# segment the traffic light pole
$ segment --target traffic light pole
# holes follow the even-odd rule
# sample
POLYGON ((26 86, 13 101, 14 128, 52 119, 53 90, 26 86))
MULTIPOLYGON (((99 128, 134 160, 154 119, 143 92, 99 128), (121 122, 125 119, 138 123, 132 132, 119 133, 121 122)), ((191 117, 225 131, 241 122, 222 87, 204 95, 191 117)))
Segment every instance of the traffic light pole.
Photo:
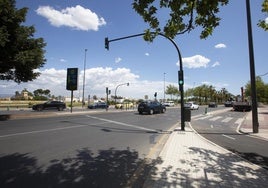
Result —
MULTIPOLYGON (((160 35, 164 37, 170 41, 175 47, 177 51, 179 59, 179 66, 180 64, 179 74, 181 73, 182 76, 178 76, 180 77, 178 83, 179 81, 179 86, 181 94, 181 130, 184 131, 185 129, 185 120, 184 97, 184 89, 183 87, 184 83, 183 74, 182 57, 179 49, 177 45, 174 40, 173 40, 167 36, 161 33, 157 33, 160 35)), ((132 35, 124 37, 114 39, 110 40, 109 40, 107 36, 105 39, 105 47, 108 51, 109 49, 109 43, 112 42, 126 39, 131 38, 142 36, 146 34, 147 33, 139 33, 141 34, 132 35)), ((155 32, 151 32, 152 34, 155 32)))
POLYGON ((249 52, 250 68, 251 86, 251 90, 252 108, 252 119, 253 133, 258 133, 259 131, 258 113, 257 104, 256 87, 255 70, 254 55, 253 42, 252 31, 251 20, 250 5, 250 1, 248 0, 246 0, 247 19, 248 33, 248 38, 249 52))

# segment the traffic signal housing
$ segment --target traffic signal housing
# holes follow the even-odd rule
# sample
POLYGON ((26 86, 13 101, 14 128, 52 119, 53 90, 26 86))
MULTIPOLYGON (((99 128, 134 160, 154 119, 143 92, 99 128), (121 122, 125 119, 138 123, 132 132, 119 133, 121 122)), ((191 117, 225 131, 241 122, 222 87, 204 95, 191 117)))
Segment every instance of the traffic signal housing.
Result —
POLYGON ((109 50, 109 41, 107 36, 105 39, 105 49, 109 50))
POLYGON ((178 78, 179 90, 182 91, 183 91, 184 80, 183 77, 183 72, 184 71, 180 70, 178 72, 178 78))

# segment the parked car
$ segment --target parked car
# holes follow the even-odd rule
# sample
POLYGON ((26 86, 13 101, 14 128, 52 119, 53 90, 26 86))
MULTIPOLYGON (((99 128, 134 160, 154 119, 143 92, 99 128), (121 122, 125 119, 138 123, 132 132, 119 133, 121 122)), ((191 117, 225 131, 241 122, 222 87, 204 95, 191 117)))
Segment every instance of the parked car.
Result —
POLYGON ((58 109, 56 110, 61 111, 65 109, 66 108, 66 104, 64 102, 58 101, 48 101, 46 102, 41 104, 37 104, 32 106, 32 109, 38 111, 53 109, 58 109))
POLYGON ((192 110, 198 110, 199 109, 199 105, 194 102, 187 102, 184 104, 184 108, 192 110))
POLYGON ((208 105, 209 108, 217 108, 217 103, 215 102, 210 102, 208 105))
POLYGON ((122 102, 124 103, 119 103, 115 105, 115 108, 118 109, 129 109, 134 107, 134 106, 132 102, 122 102))
POLYGON ((98 102, 88 105, 88 108, 91 109, 104 109, 109 108, 109 105, 105 102, 98 102))
POLYGON ((164 113, 166 111, 166 107, 157 101, 143 101, 145 102, 141 102, 138 106, 138 110, 139 114, 143 114, 144 112, 151 115, 151 114, 160 113, 164 113))
POLYGON ((163 105, 167 107, 171 107, 176 105, 175 104, 173 101, 166 101, 168 102, 164 102, 163 105))

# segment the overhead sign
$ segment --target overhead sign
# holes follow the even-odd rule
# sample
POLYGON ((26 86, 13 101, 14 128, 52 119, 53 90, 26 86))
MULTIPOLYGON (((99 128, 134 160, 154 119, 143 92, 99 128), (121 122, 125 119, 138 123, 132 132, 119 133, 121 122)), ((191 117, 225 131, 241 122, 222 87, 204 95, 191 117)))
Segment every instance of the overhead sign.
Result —
POLYGON ((77 90, 78 86, 78 68, 67 68, 67 78, 66 89, 69 90, 77 90))

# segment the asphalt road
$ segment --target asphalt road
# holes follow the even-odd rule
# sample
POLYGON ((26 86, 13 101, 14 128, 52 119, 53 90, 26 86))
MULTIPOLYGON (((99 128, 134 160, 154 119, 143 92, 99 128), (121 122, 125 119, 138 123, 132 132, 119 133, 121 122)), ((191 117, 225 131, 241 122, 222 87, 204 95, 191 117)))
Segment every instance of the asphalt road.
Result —
POLYGON ((167 110, 165 114, 145 115, 139 115, 136 111, 115 113, 111 112, 106 112, 77 115, 70 115, 40 118, 0 121, 0 175, 1 179, 0 183, 0 187, 123 187, 127 184, 132 183, 136 184, 143 181, 146 173, 160 161, 156 158, 172 128, 180 119, 180 110, 172 108, 167 110), (138 177, 133 176, 136 173, 138 177))
MULTIPOLYGON (((244 134, 239 133, 237 129, 242 122, 246 112, 241 112, 231 111, 231 107, 230 110, 220 113, 213 115, 209 115, 197 116, 192 120, 191 124, 194 129, 200 134, 209 140, 233 152, 246 159, 267 169, 268 169, 268 158, 267 141, 254 137, 244 134)), ((223 107, 219 107, 218 110, 225 108, 223 107)))

